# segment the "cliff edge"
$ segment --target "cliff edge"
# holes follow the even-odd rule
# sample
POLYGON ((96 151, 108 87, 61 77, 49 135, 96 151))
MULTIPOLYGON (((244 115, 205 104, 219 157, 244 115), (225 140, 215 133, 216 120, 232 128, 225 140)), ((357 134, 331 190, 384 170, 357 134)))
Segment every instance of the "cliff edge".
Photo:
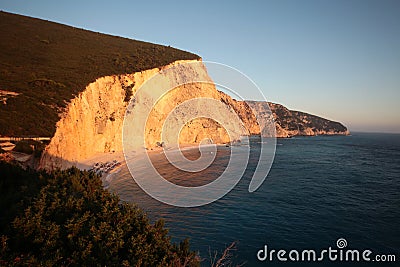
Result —
MULTIPOLYGON (((259 132, 268 122, 275 121, 277 137, 289 137, 299 135, 348 134, 346 127, 341 124, 298 111, 292 111, 279 104, 251 101, 237 101, 226 94, 217 90, 199 56, 167 46, 158 45, 89 31, 29 17, 0 12, 0 51, 0 136, 4 139, 11 137, 25 138, 39 136, 50 140, 40 159, 39 167, 49 169, 70 167, 99 153, 122 151, 122 135, 125 113, 131 100, 140 101, 147 105, 146 99, 135 99, 135 94, 142 85, 157 73, 174 66, 181 66, 173 71, 164 74, 162 86, 167 87, 183 77, 198 77, 206 83, 191 83, 179 86, 161 98, 153 108, 145 127, 145 149, 151 149, 162 144, 161 127, 167 116, 174 108, 188 100, 195 98, 204 98, 216 100, 225 108, 238 116, 241 122, 234 124, 229 116, 222 118, 219 122, 205 117, 197 118, 187 122, 180 131, 178 142, 184 144, 196 144, 206 140, 216 143, 228 143, 236 140, 245 135, 258 135, 271 136, 276 134, 269 126, 269 132, 259 132), (223 125, 229 128, 229 134, 223 125), (262 118, 259 122, 256 117, 262 118)), ((207 106, 199 103, 195 108, 206 111, 207 106)), ((135 116, 141 118, 146 112, 138 110, 135 116)), ((176 115, 175 120, 183 120, 184 113, 176 115)))
MULTIPOLYGON (((55 135, 45 150, 40 161, 40 168, 50 169, 59 168, 65 168, 76 165, 80 162, 99 153, 118 152, 123 150, 122 137, 125 112, 130 101, 139 102, 145 107, 154 105, 145 97, 139 100, 135 94, 140 87, 157 73, 162 76, 162 82, 159 87, 170 88, 171 83, 180 79, 194 76, 205 82, 197 83, 189 83, 175 88, 164 95, 153 107, 150 115, 145 111, 140 109, 133 115, 141 119, 146 120, 144 149, 152 149, 167 140, 162 140, 162 126, 168 115, 176 107, 188 100, 201 98, 212 99, 223 102, 232 112, 237 114, 242 123, 238 125, 231 122, 231 118, 227 117, 223 118, 218 122, 212 119, 200 117, 187 122, 179 133, 179 144, 197 144, 207 139, 214 143, 227 143, 236 140, 245 135, 259 134, 260 130, 255 116, 246 103, 241 101, 236 101, 224 93, 217 90, 201 60, 182 60, 171 63, 161 68, 155 68, 130 74, 101 77, 91 84, 67 105, 66 110, 61 119, 57 122, 55 135), (230 136, 222 125, 230 127, 232 131, 230 136), (165 74, 159 71, 169 68, 173 69, 165 74), (179 64, 180 68, 173 68, 179 64)), ((207 105, 200 103, 195 108, 199 110, 208 109, 207 105)), ((175 115, 175 120, 184 120, 185 113, 175 115)))
POLYGON ((91 84, 101 77, 124 75, 162 67, 179 60, 197 60, 201 58, 197 55, 171 47, 94 32, 43 20, 0 11, 0 100, 0 136, 35 136, 50 137, 54 135, 56 130, 56 124, 60 119, 68 104, 91 84))

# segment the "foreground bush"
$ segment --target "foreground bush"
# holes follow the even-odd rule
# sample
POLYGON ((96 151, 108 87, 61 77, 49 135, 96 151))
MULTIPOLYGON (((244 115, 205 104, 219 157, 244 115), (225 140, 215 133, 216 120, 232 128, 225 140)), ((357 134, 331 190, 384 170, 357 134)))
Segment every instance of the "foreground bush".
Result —
MULTIPOLYGON (((0 265, 90 266, 197 266, 199 262, 195 254, 189 250, 187 239, 179 245, 172 245, 161 220, 151 225, 142 210, 131 204, 121 203, 118 197, 104 190, 100 180, 95 174, 73 168, 65 171, 56 171, 49 175, 42 174, 40 180, 47 180, 38 193, 29 203, 25 205, 25 210, 17 214, 11 223, 11 227, 2 234, 1 240, 0 265)), ((2 182, 2 192, 5 187, 2 182)))

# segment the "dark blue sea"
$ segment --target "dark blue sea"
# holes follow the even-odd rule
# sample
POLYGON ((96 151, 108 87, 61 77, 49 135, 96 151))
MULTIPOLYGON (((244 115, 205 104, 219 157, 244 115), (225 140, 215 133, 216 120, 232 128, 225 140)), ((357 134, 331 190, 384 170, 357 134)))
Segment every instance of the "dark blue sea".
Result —
MULTIPOLYGON (((154 200, 141 190, 130 176, 126 168, 112 178, 109 189, 119 194, 122 200, 136 203, 146 211, 152 221, 163 218, 174 242, 189 237, 192 249, 198 251, 203 261, 201 266, 210 266, 210 254, 220 253, 233 242, 236 242, 236 249, 232 251, 231 266, 242 264, 246 266, 400 266, 400 134, 354 133, 350 136, 332 136, 298 137, 287 139, 278 139, 274 163, 267 178, 259 189, 253 193, 248 193, 248 186, 257 157, 250 159, 247 172, 236 187, 221 199, 208 205, 195 208, 180 208, 167 205, 154 200), (321 251, 330 247, 339 251, 336 241, 341 238, 347 243, 342 252, 349 250, 360 250, 360 255, 365 250, 371 250, 370 262, 361 261, 345 261, 338 259, 332 262, 326 254, 322 262, 298 261, 290 260, 288 254, 291 250, 315 250, 319 258, 321 251), (257 254, 266 244, 268 250, 285 250, 287 262, 279 261, 274 253, 272 260, 259 261, 257 254), (379 254, 388 260, 389 255, 395 255, 396 262, 377 262, 374 257, 379 254)), ((207 181, 218 174, 226 165, 228 154, 222 149, 217 156, 214 168, 205 175, 196 178, 171 171, 176 183, 197 185, 207 181)), ((168 166, 159 161, 159 168, 168 173, 168 166)))

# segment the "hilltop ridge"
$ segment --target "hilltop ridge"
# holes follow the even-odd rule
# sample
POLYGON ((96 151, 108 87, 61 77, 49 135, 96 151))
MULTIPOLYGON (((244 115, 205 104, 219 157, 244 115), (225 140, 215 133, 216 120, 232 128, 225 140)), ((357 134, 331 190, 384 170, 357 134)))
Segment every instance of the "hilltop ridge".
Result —
POLYGON ((0 101, 0 136, 18 136, 23 135, 54 136, 56 123, 67 104, 76 96, 84 90, 86 86, 100 77, 138 72, 166 65, 178 60, 195 60, 201 58, 197 55, 171 47, 94 32, 43 20, 0 11, 0 101))

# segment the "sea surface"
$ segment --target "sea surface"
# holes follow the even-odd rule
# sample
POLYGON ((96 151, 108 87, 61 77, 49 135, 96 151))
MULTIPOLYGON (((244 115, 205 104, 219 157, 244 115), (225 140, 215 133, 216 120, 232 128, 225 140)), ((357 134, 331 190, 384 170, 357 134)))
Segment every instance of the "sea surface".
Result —
MULTIPOLYGON (((232 191, 216 202, 196 208, 180 208, 167 205, 151 198, 135 183, 126 167, 111 178, 109 189, 119 195, 122 200, 136 203, 145 210, 152 221, 163 218, 174 242, 190 237, 191 249, 198 251, 203 260, 202 266, 210 266, 210 256, 216 252, 220 255, 232 242, 236 242, 236 249, 232 251, 231 263, 247 266, 400 266, 400 134, 354 133, 350 136, 332 136, 298 137, 287 139, 278 139, 274 163, 263 185, 256 192, 248 193, 248 186, 258 157, 251 157, 248 168, 240 182, 232 191), (305 262, 279 261, 276 256, 271 260, 260 261, 257 257, 258 251, 266 245, 268 250, 297 250, 312 249, 319 253, 324 249, 338 249, 336 241, 341 238, 345 239, 348 245, 341 250, 356 249, 361 252, 367 249, 372 251, 371 258, 378 254, 395 255, 396 259, 394 263, 330 261, 326 255, 322 263, 305 262)), ((203 172, 201 176, 180 172, 172 168, 162 158, 155 156, 159 172, 170 176, 170 180, 178 184, 189 186, 198 186, 209 182, 219 176, 229 160, 229 148, 221 148, 211 169, 203 172)), ((197 158, 198 150, 185 152, 188 158, 197 158)))

